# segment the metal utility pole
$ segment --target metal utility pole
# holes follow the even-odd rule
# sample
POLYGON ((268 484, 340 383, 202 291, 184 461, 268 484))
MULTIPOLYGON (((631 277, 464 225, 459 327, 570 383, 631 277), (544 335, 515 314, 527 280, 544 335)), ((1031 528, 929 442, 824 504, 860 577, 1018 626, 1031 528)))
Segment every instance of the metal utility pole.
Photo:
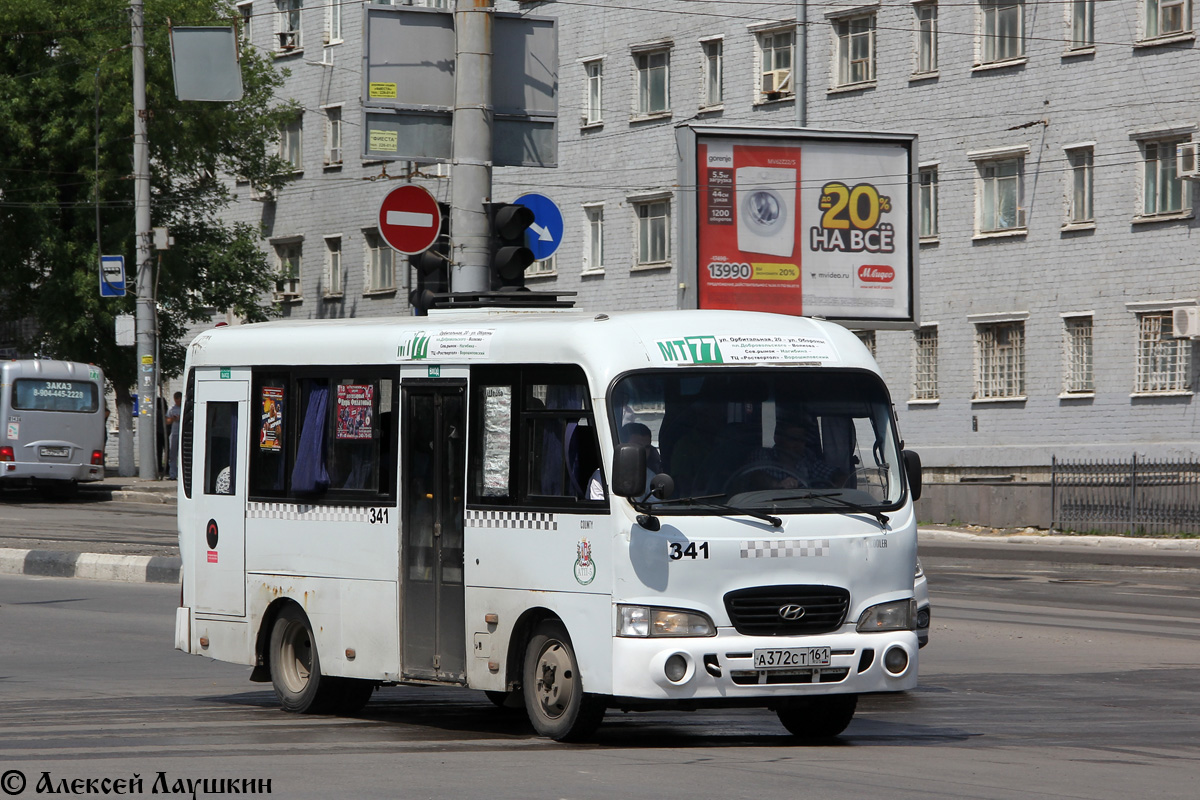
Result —
POLYGON ((139 476, 144 479, 158 479, 156 436, 156 333, 151 250, 150 186, 145 71, 144 17, 142 0, 130 0, 132 36, 134 123, 134 179, 137 277, 136 326, 137 358, 136 370, 139 401, 138 418, 139 458, 139 476))
POLYGON ((491 201, 492 179, 492 74, 493 62, 492 35, 494 16, 493 0, 457 0, 455 10, 456 65, 455 70, 455 103, 453 113, 451 184, 451 233, 454 245, 450 290, 456 292, 487 292, 491 285, 490 269, 489 224, 485 204, 491 201))

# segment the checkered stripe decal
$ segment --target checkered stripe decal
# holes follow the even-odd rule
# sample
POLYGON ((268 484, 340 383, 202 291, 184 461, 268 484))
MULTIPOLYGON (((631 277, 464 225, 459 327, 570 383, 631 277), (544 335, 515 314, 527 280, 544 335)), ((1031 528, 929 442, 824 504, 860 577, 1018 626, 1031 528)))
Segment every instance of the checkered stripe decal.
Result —
POLYGON ((533 512, 466 510, 465 523, 467 527, 484 528, 545 530, 557 531, 557 522, 554 514, 533 512))
POLYGON ((370 522, 368 507, 360 507, 281 503, 249 502, 247 506, 247 519, 270 519, 300 521, 333 522, 370 522))
POLYGON ((764 540, 756 541, 742 541, 740 553, 741 558, 779 558, 802 557, 822 557, 829 554, 829 540, 764 540))

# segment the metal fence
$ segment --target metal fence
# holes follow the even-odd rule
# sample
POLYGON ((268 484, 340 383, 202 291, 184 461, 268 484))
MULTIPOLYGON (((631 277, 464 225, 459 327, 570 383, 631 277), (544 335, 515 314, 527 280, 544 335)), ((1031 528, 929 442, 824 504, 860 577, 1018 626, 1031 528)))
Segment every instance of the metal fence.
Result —
POLYGON ((1200 461, 1156 461, 1140 460, 1135 453, 1130 460, 1052 460, 1051 477, 1052 529, 1080 532, 1147 534, 1200 533, 1200 461))

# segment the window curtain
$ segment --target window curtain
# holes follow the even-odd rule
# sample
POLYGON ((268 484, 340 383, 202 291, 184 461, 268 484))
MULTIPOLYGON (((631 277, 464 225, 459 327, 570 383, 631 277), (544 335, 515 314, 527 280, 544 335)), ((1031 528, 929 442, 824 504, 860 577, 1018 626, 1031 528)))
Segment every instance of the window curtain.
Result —
POLYGON ((296 492, 317 492, 329 486, 330 480, 325 463, 325 432, 329 392, 328 386, 306 379, 302 384, 302 392, 307 398, 307 406, 296 451, 296 460, 292 475, 292 489, 296 492))

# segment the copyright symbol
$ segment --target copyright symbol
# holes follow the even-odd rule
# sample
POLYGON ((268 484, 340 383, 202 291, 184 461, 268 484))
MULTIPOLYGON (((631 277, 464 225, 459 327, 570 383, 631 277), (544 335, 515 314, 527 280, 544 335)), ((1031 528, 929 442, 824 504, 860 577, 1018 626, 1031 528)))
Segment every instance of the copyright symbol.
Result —
POLYGON ((9 795, 16 795, 22 793, 26 786, 26 779, 23 773, 17 770, 7 770, 0 778, 0 789, 9 795))

